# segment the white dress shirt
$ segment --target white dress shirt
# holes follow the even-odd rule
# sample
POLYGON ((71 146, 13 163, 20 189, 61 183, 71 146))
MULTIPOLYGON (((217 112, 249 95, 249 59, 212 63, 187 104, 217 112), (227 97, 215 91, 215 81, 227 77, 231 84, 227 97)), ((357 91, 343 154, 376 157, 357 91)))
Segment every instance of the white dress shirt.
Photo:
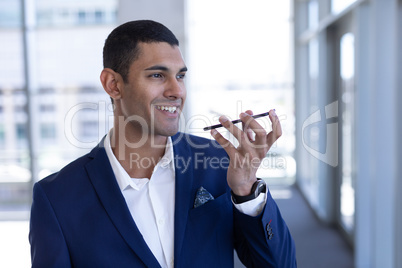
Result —
MULTIPOLYGON (((111 165, 118 184, 132 216, 146 243, 162 267, 166 267, 170 268, 174 266, 174 220, 175 188, 175 171, 173 150, 171 137, 168 138, 165 153, 161 159, 156 165, 150 179, 146 178, 131 178, 118 161, 112 151, 110 143, 112 129, 105 138, 105 150, 111 165)), ((266 194, 260 194, 256 199, 240 204, 235 204, 235 207, 241 212, 253 216, 259 215, 266 202, 266 194)), ((131 158, 131 167, 135 168, 140 165, 145 166, 150 164, 148 160, 140 159, 135 154, 131 158)))

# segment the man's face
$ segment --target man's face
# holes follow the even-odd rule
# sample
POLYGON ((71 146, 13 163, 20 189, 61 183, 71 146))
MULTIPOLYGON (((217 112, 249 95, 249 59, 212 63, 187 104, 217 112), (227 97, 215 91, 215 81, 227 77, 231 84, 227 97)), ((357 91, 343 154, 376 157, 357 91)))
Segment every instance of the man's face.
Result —
POLYGON ((170 45, 167 43, 162 42, 160 43, 139 43, 140 52, 138 58, 131 64, 128 75, 128 82, 124 84, 124 89, 120 100, 121 106, 121 112, 125 120, 130 117, 135 120, 130 122, 136 130, 139 129, 142 134, 149 133, 156 136, 171 136, 178 132, 179 124, 179 117, 182 110, 186 96, 186 90, 184 82, 184 77, 187 70, 180 51, 179 47, 170 45), (148 130, 144 130, 144 123, 146 123, 148 130), (139 124, 140 120, 142 124, 139 124), (142 129, 139 128, 142 125, 142 129))

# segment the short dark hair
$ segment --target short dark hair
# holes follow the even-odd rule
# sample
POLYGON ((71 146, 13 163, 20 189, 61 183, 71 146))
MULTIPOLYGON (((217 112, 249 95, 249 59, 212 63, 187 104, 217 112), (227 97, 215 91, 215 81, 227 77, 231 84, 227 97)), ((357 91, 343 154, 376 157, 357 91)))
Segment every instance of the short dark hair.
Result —
POLYGON ((160 23, 150 20, 139 20, 135 21, 130 21, 119 26, 112 31, 107 38, 103 50, 103 62, 104 68, 109 68, 120 74, 126 83, 130 66, 134 60, 138 57, 139 52, 138 43, 142 42, 144 43, 165 42, 173 46, 179 46, 179 42, 173 33, 165 26, 160 23))

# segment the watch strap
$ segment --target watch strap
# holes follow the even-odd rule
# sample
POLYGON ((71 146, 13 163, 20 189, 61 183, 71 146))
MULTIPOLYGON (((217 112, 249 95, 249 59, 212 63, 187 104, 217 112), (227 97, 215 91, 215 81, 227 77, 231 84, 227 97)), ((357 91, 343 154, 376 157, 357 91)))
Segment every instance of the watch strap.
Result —
POLYGON ((264 180, 257 178, 257 180, 253 185, 251 189, 251 193, 249 195, 243 196, 239 196, 233 193, 233 191, 231 191, 232 198, 235 204, 240 204, 254 199, 258 197, 261 192, 266 192, 266 184, 264 180))

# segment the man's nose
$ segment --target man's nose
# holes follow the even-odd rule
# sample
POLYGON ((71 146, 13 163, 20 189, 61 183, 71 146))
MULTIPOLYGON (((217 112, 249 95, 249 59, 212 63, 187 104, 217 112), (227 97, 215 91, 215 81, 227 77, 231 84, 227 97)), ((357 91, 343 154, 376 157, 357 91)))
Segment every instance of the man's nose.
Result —
POLYGON ((170 79, 169 79, 166 85, 165 91, 164 92, 164 96, 169 99, 177 99, 185 97, 186 91, 185 85, 183 81, 175 77, 170 79))

